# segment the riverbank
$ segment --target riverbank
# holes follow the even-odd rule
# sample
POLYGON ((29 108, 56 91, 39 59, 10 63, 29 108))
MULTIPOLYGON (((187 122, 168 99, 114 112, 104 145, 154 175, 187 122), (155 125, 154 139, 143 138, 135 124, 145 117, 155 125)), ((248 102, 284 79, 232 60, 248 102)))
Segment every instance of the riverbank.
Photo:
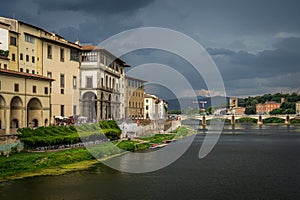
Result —
POLYGON ((104 156, 97 160, 90 153, 86 148, 79 148, 59 151, 51 152, 30 152, 32 153, 25 152, 14 154, 8 157, 0 157, 0 182, 37 176, 48 175, 59 175, 80 170, 86 170, 100 162, 125 153, 128 151, 137 151, 149 148, 152 143, 160 143, 174 139, 179 139, 191 134, 191 130, 184 127, 178 128, 174 134, 157 134, 152 136, 141 138, 137 141, 129 140, 124 140, 120 142, 114 142, 118 147, 127 151, 121 151, 117 148, 112 148, 112 144, 101 144, 101 152, 104 156))

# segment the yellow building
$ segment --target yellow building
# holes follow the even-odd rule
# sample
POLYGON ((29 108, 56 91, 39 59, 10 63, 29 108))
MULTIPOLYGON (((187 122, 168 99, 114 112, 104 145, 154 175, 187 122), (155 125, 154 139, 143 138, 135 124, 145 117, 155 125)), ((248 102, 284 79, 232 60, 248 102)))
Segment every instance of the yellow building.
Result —
MULTIPOLYGON (((1 17, 0 18, 0 35, 4 35, 5 45, 0 46, 0 50, 7 50, 3 47, 6 47, 9 52, 7 69, 13 70, 30 74, 39 74, 57 80, 53 82, 51 92, 52 96, 51 101, 51 120, 53 120, 53 116, 71 116, 79 114, 79 77, 80 55, 81 48, 79 44, 72 43, 60 36, 42 29, 33 25, 17 20, 1 17)), ((3 37, 0 36, 0 42, 3 37)))
POLYGON ((125 76, 125 85, 126 91, 125 96, 126 94, 125 101, 126 106, 125 109, 125 115, 127 119, 129 117, 135 119, 140 119, 144 118, 144 84, 146 81, 131 77, 127 76, 125 76))
POLYGON ((9 133, 13 132, 18 128, 23 127, 27 127, 48 126, 50 119, 50 92, 52 79, 40 75, 26 74, 28 73, 14 71, 12 70, 0 69, 0 133, 9 133))

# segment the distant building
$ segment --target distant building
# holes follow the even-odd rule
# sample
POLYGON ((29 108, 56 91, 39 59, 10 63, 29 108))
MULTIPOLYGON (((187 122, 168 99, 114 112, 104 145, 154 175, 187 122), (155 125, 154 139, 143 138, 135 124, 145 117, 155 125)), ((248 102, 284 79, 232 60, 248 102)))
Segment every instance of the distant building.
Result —
POLYGON ((238 98, 231 97, 229 100, 229 108, 234 108, 238 107, 238 98))
POLYGON ((259 114, 267 114, 273 110, 279 108, 280 108, 280 106, 281 104, 276 102, 270 101, 268 101, 263 104, 257 104, 256 107, 256 112, 259 114))
POLYGON ((125 76, 125 117, 128 118, 128 117, 134 119, 140 119, 144 118, 144 85, 145 81, 135 78, 127 76, 125 76))
POLYGON ((232 109, 232 114, 238 115, 242 115, 245 114, 245 108, 243 107, 236 107, 232 109))
POLYGON ((144 106, 145 104, 144 118, 147 119, 155 120, 160 119, 165 119, 167 116, 167 110, 168 106, 167 102, 163 100, 158 98, 157 96, 148 94, 145 94, 144 97, 144 106))
POLYGON ((297 102, 296 103, 296 114, 300 114, 300 101, 299 101, 297 102))

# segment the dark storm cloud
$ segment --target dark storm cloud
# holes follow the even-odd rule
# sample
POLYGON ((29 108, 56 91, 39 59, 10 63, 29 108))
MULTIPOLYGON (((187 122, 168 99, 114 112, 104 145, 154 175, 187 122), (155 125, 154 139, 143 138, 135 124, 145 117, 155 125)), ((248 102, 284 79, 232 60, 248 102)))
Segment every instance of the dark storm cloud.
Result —
POLYGON ((53 0, 49 1, 39 0, 33 0, 34 4, 35 2, 41 10, 60 11, 67 11, 65 10, 74 11, 78 11, 93 14, 91 13, 98 15, 102 13, 108 14, 112 14, 122 12, 134 12, 138 9, 144 7, 153 1, 154 0, 125 0, 127 1, 112 0, 106 1, 108 0, 53 0))
MULTIPOLYGON (((6 1, 0 7, 0 16, 13 17, 13 14, 18 19, 57 33, 69 40, 74 41, 78 39, 83 43, 92 43, 96 44, 110 36, 129 29, 146 26, 156 26, 174 29, 190 36, 205 47, 213 58, 221 72, 229 93, 240 94, 249 92, 252 87, 255 94, 255 89, 267 87, 269 91, 277 91, 278 87, 293 88, 299 87, 297 81, 300 74, 300 28, 299 24, 300 16, 300 1, 296 0, 283 1, 279 0, 253 0, 249 1, 231 0, 214 0, 192 0, 188 1, 178 0, 147 0, 143 1, 135 0, 112 0, 108 1, 100 0, 14 0, 6 1)), ((200 89, 199 81, 194 72, 187 67, 186 63, 160 53, 154 56, 158 62, 167 64, 179 70, 193 82, 200 89)), ((127 58, 129 63, 135 66, 135 59, 145 63, 154 60, 146 58, 148 54, 136 59, 127 58)))

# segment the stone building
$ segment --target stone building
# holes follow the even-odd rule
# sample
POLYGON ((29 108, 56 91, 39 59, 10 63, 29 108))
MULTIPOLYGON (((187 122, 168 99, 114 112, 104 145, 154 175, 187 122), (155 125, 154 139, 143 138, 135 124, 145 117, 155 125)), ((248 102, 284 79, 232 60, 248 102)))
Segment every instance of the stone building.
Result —
POLYGON ((297 102, 296 103, 296 114, 300 114, 300 101, 299 101, 297 102))
POLYGON ((87 117, 89 121, 97 121, 102 119, 119 118, 125 118, 125 76, 124 67, 128 67, 122 59, 117 58, 105 49, 92 46, 83 46, 82 61, 80 68, 80 75, 81 79, 80 84, 80 101, 81 115, 87 117))
POLYGON ((80 53, 81 47, 77 44, 68 41, 62 37, 38 27, 19 20, 0 17, 0 31, 2 36, 0 36, 1 43, 3 43, 3 37, 6 40, 0 48, 6 48, 9 52, 7 69, 13 70, 29 74, 37 74, 45 76, 55 79, 52 86, 51 93, 52 96, 50 110, 52 116, 72 116, 77 114, 79 109, 79 87, 78 89, 79 79, 80 53))
POLYGON ((257 104, 256 107, 256 112, 259 114, 267 114, 273 110, 281 107, 279 106, 282 104, 272 101, 268 101, 262 104, 257 104))
POLYGON ((27 73, 4 69, 0 69, 0 133, 9 133, 21 127, 31 127, 44 126, 48 126, 51 118, 50 113, 50 96, 51 82, 54 80, 44 76, 33 74, 27 74, 27 73))
POLYGON ((145 81, 135 78, 127 76, 125 76, 125 89, 126 87, 125 94, 125 117, 128 118, 136 119, 140 119, 144 118, 144 85, 145 81))
POLYGON ((167 115, 167 110, 168 106, 166 101, 163 100, 158 98, 157 96, 148 94, 144 94, 144 118, 146 119, 157 120, 162 119, 166 119, 167 115))

